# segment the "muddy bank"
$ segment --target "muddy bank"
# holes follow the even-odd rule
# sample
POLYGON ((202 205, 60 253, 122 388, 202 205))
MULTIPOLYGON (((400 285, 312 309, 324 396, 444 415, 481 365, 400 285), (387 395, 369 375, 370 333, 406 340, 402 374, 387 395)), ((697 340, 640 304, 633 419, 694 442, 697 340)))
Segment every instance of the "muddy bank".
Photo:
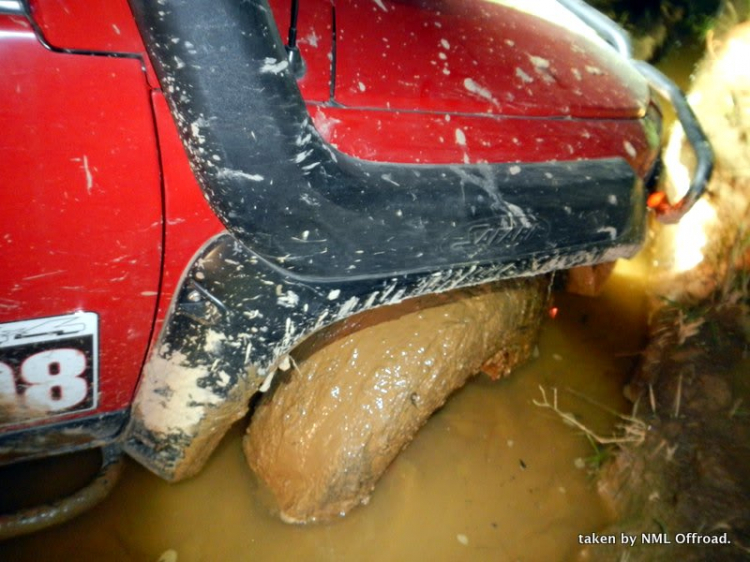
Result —
POLYGON ((750 361, 747 354, 750 349, 746 327, 747 309, 734 307, 703 307, 687 309, 664 307, 654 319, 652 338, 642 367, 628 389, 638 398, 634 415, 642 424, 642 442, 621 445, 614 459, 605 469, 599 483, 600 492, 620 521, 601 533, 635 537, 635 545, 604 545, 587 549, 581 560, 609 560, 654 561, 666 560, 709 561, 747 560, 750 556, 750 428, 750 361), (689 539, 689 533, 698 533, 707 541, 725 541, 731 544, 678 544, 689 539), (662 535, 672 544, 645 544, 644 536, 662 535), (692 328, 685 328, 693 318, 692 328))
MULTIPOLYGON (((613 461, 604 469, 599 482, 600 491, 619 521, 601 533, 621 538, 621 532, 635 538, 634 546, 624 545, 618 538, 615 544, 586 547, 579 559, 649 561, 673 559, 702 561, 750 559, 750 410, 750 298, 747 224, 750 218, 750 48, 750 25, 744 23, 710 37, 706 56, 695 78, 690 100, 713 145, 716 156, 716 170, 707 194, 677 226, 655 228, 651 277, 651 337, 635 377, 626 388, 627 396, 635 402, 631 429, 637 429, 642 439, 619 445, 613 461), (644 544, 651 537, 661 537, 660 544, 644 544), (725 544, 692 544, 713 541, 725 544)), ((665 159, 675 198, 683 188, 693 162, 679 131, 672 137, 665 159)), ((740 12, 731 8, 721 17, 724 25, 740 12)))
MULTIPOLYGON (((732 26, 721 35, 717 32, 707 44, 706 54, 695 73, 689 100, 715 151, 715 170, 706 194, 678 225, 666 226, 654 224, 653 265, 649 282, 655 299, 686 303, 705 301, 718 292, 726 294, 738 271, 750 265, 747 253, 750 218, 750 64, 750 22, 732 26)), ((665 190, 673 201, 686 189, 694 159, 680 129, 676 128, 671 137, 664 155, 666 170, 665 190)), ((725 27, 735 12, 734 8, 720 18, 725 27)))

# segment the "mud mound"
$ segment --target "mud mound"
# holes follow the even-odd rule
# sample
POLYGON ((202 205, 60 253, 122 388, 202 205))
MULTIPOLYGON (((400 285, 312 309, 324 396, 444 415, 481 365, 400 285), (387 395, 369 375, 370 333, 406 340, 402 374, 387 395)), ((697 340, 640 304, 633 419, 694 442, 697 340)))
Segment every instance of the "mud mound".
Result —
POLYGON ((243 444, 249 464, 271 490, 278 503, 281 517, 288 522, 320 521, 336 517, 368 499, 376 481, 434 411, 488 361, 490 371, 501 376, 527 358, 536 341, 547 295, 547 280, 540 278, 502 282, 475 289, 428 297, 353 318, 311 344, 307 357, 301 357, 271 395, 262 401, 254 415, 243 444))

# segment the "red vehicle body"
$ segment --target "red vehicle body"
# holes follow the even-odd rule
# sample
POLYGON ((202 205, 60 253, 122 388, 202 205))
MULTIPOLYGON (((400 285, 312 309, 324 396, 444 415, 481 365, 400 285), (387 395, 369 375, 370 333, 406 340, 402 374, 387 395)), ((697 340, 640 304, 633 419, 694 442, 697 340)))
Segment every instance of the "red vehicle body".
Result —
MULTIPOLYGON (((222 412, 209 437, 181 425, 170 458, 156 461, 159 431, 169 416, 192 418, 173 404, 154 406, 162 379, 149 383, 143 369, 170 369, 165 332, 173 314, 206 320, 208 312, 181 308, 179 293, 194 304, 206 296, 200 286, 188 286, 192 270, 207 261, 207 247, 234 228, 191 164, 190 123, 181 122, 178 96, 166 70, 152 63, 143 39, 128 1, 31 0, 0 7, 0 130, 0 200, 4 218, 0 240, 4 265, 0 278, 0 464, 80 449, 125 443, 125 450, 165 478, 176 479, 189 475, 179 467, 187 449, 205 458, 231 421, 245 414, 248 390, 225 392, 232 407, 222 412), (161 407, 162 422, 149 426, 149 415, 161 407)), ((304 73, 297 81, 309 115, 324 143, 360 161, 429 166, 503 164, 511 177, 522 164, 614 160, 627 163, 635 186, 648 180, 660 148, 660 117, 645 79, 601 41, 501 3, 444 1, 432 3, 401 0, 302 1, 297 26, 304 73)), ((247 374, 255 349, 243 338, 244 373, 231 377, 254 377, 253 393, 297 339, 339 317, 416 294, 507 276, 537 273, 626 256, 636 251, 643 233, 646 197, 638 186, 631 202, 608 198, 613 207, 624 203, 634 226, 632 235, 614 249, 534 268, 477 274, 467 266, 465 280, 382 297, 348 301, 327 317, 292 335, 287 317, 284 341, 252 375, 247 374)), ((507 234, 480 221, 470 225, 466 240, 454 238, 450 248, 470 243, 482 247, 507 234)), ((286 0, 270 1, 279 30, 289 26, 290 6, 286 0)), ((291 272, 291 280, 328 287, 318 274, 291 272)), ((223 408, 221 399, 203 400, 193 426, 209 411, 223 408)), ((280 283, 274 289, 282 308, 298 296, 280 283)), ((206 349, 214 336, 227 347, 232 335, 207 331, 200 337, 206 349)), ((266 75, 289 71, 285 61, 267 58, 266 75)), ((198 391, 170 386, 163 394, 187 393, 188 401, 201 402, 198 391)), ((171 40, 189 53, 203 48, 176 35, 171 40)), ((598 190, 597 178, 582 178, 584 193, 598 190)), ((567 207, 568 195, 561 185, 556 206, 567 207)), ((198 147, 202 133, 193 121, 192 140, 198 147)), ((341 290, 333 285, 324 292, 331 301, 341 290)), ((257 176, 246 171, 234 174, 251 181, 257 176)), ((555 223, 543 226, 554 239, 555 223)), ((177 59, 173 70, 192 63, 177 59)))

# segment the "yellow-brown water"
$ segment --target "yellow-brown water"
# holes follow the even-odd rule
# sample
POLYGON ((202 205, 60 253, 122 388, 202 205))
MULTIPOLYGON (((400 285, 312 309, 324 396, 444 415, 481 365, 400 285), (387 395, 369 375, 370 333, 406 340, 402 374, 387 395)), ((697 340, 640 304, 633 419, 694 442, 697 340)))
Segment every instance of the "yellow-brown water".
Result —
MULTIPOLYGON (((627 407, 620 390, 643 344, 645 319, 642 287, 631 266, 625 264, 608 283, 604 295, 597 299, 558 295, 559 316, 545 323, 537 357, 505 380, 495 383, 479 376, 438 411, 380 481, 368 506, 355 509, 347 517, 332 524, 303 527, 284 525, 270 512, 268 500, 247 467, 240 445, 243 425, 235 427, 198 478, 171 486, 130 462, 121 481, 106 502, 72 522, 44 532, 0 544, 0 561, 124 561, 153 562, 159 559, 182 562, 255 560, 358 561, 430 560, 441 561, 567 560, 578 547, 578 534, 597 531, 610 523, 584 462, 595 454, 587 439, 548 410, 537 408, 532 401, 541 397, 538 386, 559 388, 560 408, 574 412, 582 423, 603 434, 611 431, 617 420, 575 393, 624 411, 627 407)), ((47 478, 65 478, 61 471, 50 469, 47 478)))

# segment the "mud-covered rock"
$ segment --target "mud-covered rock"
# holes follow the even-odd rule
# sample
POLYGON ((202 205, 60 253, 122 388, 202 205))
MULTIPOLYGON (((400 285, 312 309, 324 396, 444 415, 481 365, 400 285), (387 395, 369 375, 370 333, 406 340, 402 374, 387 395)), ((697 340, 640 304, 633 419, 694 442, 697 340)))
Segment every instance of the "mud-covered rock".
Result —
POLYGON ((500 282, 475 289, 425 297, 353 317, 307 343, 271 395, 262 401, 253 416, 243 444, 249 464, 275 495, 281 517, 288 522, 321 521, 342 515, 355 506, 368 500, 376 481, 434 411, 490 358, 493 373, 502 375, 528 357, 536 341, 547 298, 548 280, 541 278, 500 282))

